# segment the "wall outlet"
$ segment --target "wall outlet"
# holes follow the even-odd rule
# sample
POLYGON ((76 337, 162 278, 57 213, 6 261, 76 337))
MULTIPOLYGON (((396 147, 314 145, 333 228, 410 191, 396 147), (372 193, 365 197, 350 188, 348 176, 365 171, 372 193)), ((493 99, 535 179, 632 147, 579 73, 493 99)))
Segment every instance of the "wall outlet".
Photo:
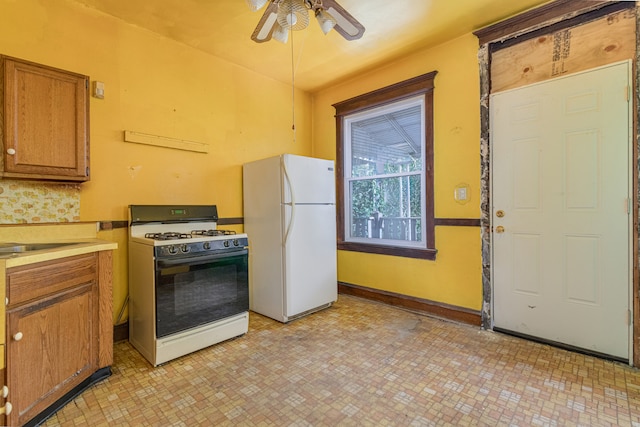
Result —
POLYGON ((457 188, 456 191, 456 200, 466 200, 467 198, 467 189, 463 187, 461 188, 457 188))
POLYGON ((467 184, 460 184, 455 187, 454 192, 454 199, 459 203, 464 204, 468 202, 470 196, 470 192, 469 185, 467 184))

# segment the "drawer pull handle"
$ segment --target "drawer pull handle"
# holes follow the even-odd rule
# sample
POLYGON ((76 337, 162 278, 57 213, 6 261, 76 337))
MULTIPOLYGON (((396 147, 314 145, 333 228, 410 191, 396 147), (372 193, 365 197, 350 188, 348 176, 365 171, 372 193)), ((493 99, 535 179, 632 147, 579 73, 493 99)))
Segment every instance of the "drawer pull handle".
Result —
POLYGON ((9 390, 7 386, 6 385, 2 387, 2 397, 6 399, 9 393, 9 390))
POLYGON ((10 149, 7 149, 7 154, 11 155, 15 155, 16 154, 16 150, 12 148, 8 148, 10 149))
POLYGON ((13 339, 16 341, 20 341, 23 337, 23 333, 21 332, 17 332, 14 336, 13 334, 13 339))
POLYGON ((12 405, 10 402, 6 402, 4 407, 0 407, 0 415, 5 414, 5 415, 9 415, 11 413, 12 409, 12 405))

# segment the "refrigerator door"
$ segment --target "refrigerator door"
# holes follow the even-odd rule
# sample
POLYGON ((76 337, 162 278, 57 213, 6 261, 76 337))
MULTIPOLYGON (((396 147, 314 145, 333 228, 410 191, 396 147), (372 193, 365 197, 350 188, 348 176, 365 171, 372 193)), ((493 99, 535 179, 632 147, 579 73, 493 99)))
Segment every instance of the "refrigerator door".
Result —
POLYGON ((284 232, 282 228, 283 222, 281 216, 282 209, 281 200, 282 183, 280 161, 280 156, 244 164, 243 169, 244 215, 244 231, 248 234, 249 242, 249 267, 250 310, 270 317, 283 322, 284 308, 283 290, 284 278, 284 265, 282 240, 284 232))
POLYGON ((285 282, 285 318, 289 319, 304 312, 324 306, 337 300, 336 222, 335 205, 283 205, 285 221, 290 221, 292 209, 295 209, 294 216, 294 221, 284 248, 285 282))
POLYGON ((283 191, 284 203, 309 204, 335 204, 335 181, 334 162, 331 160, 320 159, 287 154, 282 155, 283 181, 283 191))

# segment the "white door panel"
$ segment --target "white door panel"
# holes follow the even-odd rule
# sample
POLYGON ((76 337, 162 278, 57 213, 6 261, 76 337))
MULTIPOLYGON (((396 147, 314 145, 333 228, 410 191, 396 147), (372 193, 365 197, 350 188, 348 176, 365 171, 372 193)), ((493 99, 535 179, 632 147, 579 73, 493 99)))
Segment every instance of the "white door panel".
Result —
POLYGON ((629 84, 629 63, 620 63, 578 74, 492 95, 491 99, 493 243, 493 319, 496 327, 627 359, 629 355, 629 326, 627 320, 630 284, 630 216, 627 211, 627 200, 630 195, 629 184, 630 108, 626 95, 629 84))

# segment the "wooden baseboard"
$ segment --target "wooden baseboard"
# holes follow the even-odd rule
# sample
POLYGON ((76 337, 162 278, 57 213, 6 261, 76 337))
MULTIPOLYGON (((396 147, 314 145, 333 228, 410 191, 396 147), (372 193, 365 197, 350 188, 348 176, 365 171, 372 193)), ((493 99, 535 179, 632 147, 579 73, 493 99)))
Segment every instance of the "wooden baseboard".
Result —
POLYGON ((128 322, 126 322, 121 324, 113 326, 113 342, 123 341, 128 340, 129 336, 129 327, 128 322))
POLYGON ((346 283, 338 282, 338 292, 342 294, 355 296, 418 312, 429 315, 475 326, 481 326, 481 313, 479 312, 464 308, 395 293, 360 286, 346 283))

